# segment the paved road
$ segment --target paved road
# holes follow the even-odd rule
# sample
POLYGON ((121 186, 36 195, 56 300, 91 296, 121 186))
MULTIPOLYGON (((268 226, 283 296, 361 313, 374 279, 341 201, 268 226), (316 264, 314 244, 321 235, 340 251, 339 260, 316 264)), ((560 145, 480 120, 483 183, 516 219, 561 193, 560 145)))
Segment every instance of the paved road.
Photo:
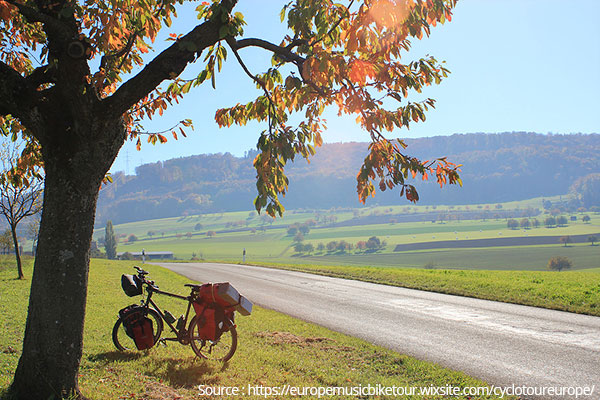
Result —
POLYGON ((500 386, 522 385, 533 386, 596 386, 593 399, 600 399, 600 318, 516 305, 441 294, 302 273, 257 267, 221 264, 197 264, 161 263, 161 265, 195 280, 207 282, 229 281, 242 293, 256 304, 268 308, 348 334, 391 349, 458 370, 500 386))

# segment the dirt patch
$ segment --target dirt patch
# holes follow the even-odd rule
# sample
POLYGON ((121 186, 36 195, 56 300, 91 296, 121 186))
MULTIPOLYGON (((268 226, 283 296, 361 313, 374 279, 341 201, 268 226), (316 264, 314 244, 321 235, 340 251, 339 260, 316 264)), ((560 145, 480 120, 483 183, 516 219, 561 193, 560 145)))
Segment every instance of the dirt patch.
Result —
POLYGON ((146 386, 146 390, 142 397, 145 400, 180 400, 184 399, 184 396, 180 395, 176 390, 170 387, 160 383, 156 382, 149 382, 146 386))
POLYGON ((262 332, 256 333, 257 337, 267 338, 271 339, 271 343, 279 345, 282 344, 297 344, 302 346, 306 346, 326 342, 334 342, 333 340, 328 338, 322 337, 304 337, 293 334, 289 332, 282 332, 276 331, 274 332, 262 332))
POLYGON ((329 350, 349 352, 357 350, 354 347, 344 346, 337 345, 336 341, 332 339, 324 337, 306 337, 300 336, 287 332, 273 331, 275 332, 260 332, 255 334, 255 336, 269 339, 270 343, 274 345, 293 344, 303 347, 314 347, 318 346, 318 350, 329 350))

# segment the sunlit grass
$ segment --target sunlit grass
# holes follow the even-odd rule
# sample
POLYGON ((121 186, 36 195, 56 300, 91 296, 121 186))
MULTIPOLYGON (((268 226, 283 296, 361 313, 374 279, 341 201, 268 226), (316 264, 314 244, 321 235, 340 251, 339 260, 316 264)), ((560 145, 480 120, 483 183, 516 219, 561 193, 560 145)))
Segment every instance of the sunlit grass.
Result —
MULTIPOLYGON (((250 317, 238 317, 239 349, 228 365, 198 360, 189 346, 171 344, 167 347, 158 346, 148 351, 120 353, 114 349, 111 339, 111 331, 119 309, 139 299, 126 297, 120 287, 120 274, 133 272, 132 263, 94 260, 91 265, 84 340, 84 351, 79 378, 82 391, 91 399, 199 399, 197 385, 234 386, 244 389, 249 385, 278 386, 286 384, 300 386, 351 386, 380 384, 386 386, 479 386, 484 384, 459 372, 450 371, 430 363, 419 361, 367 343, 272 311, 256 307, 250 317)), ((3 333, 0 337, 0 395, 9 386, 20 355, 30 280, 14 280, 11 269, 0 269, 0 324, 3 333)), ((185 294, 184 283, 189 283, 188 279, 156 266, 146 265, 153 279, 165 290, 185 294)), ((175 299, 160 297, 157 302, 176 315, 184 311, 184 303, 175 299)), ((31 262, 27 261, 26 276, 31 276, 31 262)), ((233 396, 232 398, 264 398, 260 396, 233 396)))

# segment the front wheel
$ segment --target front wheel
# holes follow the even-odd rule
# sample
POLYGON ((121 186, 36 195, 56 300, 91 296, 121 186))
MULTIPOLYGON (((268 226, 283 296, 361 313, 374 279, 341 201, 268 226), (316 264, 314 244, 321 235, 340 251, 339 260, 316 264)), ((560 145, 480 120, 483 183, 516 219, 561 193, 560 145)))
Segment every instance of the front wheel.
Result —
POLYGON ((195 316, 190 324, 189 330, 190 334, 190 343, 195 354, 202 358, 225 362, 229 360, 235 353, 237 346, 237 332, 235 326, 231 323, 229 329, 222 333, 219 339, 213 341, 200 338, 198 335, 200 326, 202 320, 199 316, 195 316))
MULTIPOLYGON (((128 336, 123 325, 121 318, 118 318, 113 328, 112 335, 113 342, 116 348, 121 351, 135 350, 137 349, 134 341, 130 336, 128 336)), ((154 343, 157 343, 161 336, 163 328, 163 323, 161 318, 157 311, 149 308, 148 310, 147 317, 151 319, 154 333, 154 343)))

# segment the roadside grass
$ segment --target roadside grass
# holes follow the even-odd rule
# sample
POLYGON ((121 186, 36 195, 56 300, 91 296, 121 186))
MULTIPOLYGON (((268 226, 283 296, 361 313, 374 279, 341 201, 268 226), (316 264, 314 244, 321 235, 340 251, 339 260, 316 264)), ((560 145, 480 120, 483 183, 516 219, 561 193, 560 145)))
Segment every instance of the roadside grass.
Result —
MULTIPOLYGON (((569 258, 573 263, 573 270, 581 270, 600 267, 600 246, 592 246, 588 244, 580 244, 565 246, 558 244, 554 245, 490 247, 482 248, 448 249, 438 249, 400 252, 352 253, 331 254, 321 253, 283 258, 271 261, 292 264, 346 265, 363 266, 375 266, 395 268, 424 268, 427 264, 437 269, 486 270, 504 270, 519 271, 523 270, 540 271, 546 271, 549 258, 556 256, 563 256, 569 258)), ((251 253, 247 260, 261 262, 260 258, 251 258, 251 253)))
MULTIPOLYGON (((243 394, 248 385, 277 386, 287 385, 309 387, 374 385, 419 387, 424 386, 482 386, 486 384, 462 373, 453 371, 372 345, 358 339, 347 336, 268 310, 256 307, 251 317, 238 317, 239 347, 233 359, 227 364, 203 361, 195 358, 190 347, 173 344, 141 352, 119 352, 114 349, 111 339, 111 331, 119 309, 138 300, 126 297, 120 289, 120 274, 132 272, 132 262, 93 260, 90 269, 89 292, 84 338, 84 351, 80 372, 80 388, 91 399, 200 399, 197 385, 239 387, 243 394)), ((15 280, 11 269, 3 267, 0 271, 0 324, 3 334, 0 338, 0 398, 9 385, 20 354, 30 280, 15 280)), ((189 283, 188 279, 157 266, 147 265, 152 277, 162 289, 185 294, 184 283, 189 283)), ((156 301, 176 315, 185 310, 184 302, 161 296, 156 301)), ((218 396, 218 398, 265 398, 261 395, 251 396, 218 396)), ((414 399, 440 399, 444 396, 413 396, 414 399)), ((25 270, 27 276, 31 277, 31 260, 27 260, 25 270)))
POLYGON ((578 271, 502 271, 429 269, 365 267, 333 265, 281 264, 257 262, 251 264, 337 277, 450 294, 565 311, 600 316, 600 268, 578 271))

